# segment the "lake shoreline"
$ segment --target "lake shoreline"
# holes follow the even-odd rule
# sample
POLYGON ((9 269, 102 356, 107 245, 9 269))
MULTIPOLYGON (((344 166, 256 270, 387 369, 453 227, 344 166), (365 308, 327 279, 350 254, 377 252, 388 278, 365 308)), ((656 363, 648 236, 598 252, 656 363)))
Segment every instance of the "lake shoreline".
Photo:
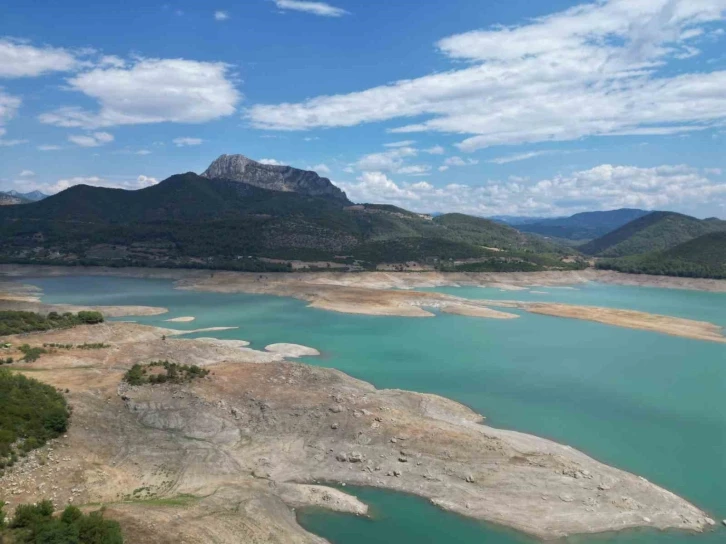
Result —
MULTIPOLYGON (((538 436, 486 426, 481 416, 460 403, 439 396, 396 389, 380 389, 337 370, 289 362, 280 354, 246 348, 234 340, 179 339, 171 329, 128 323, 109 323, 23 335, 23 343, 80 345, 91 340, 111 346, 100 350, 66 350, 48 353, 32 365, 32 376, 67 391, 75 410, 68 434, 51 446, 63 454, 62 473, 40 465, 8 471, 3 481, 19 491, 10 497, 12 504, 39 500, 43 492, 38 482, 52 481, 60 490, 58 500, 110 503, 109 516, 152 519, 157 531, 167 531, 178 513, 184 520, 184 530, 195 530, 195 520, 213 517, 220 522, 219 542, 238 542, 240 526, 225 526, 230 515, 219 505, 253 500, 260 505, 251 512, 237 512, 243 526, 247 519, 264 520, 263 526, 280 526, 294 507, 317 506, 363 514, 365 507, 345 494, 317 485, 326 480, 415 494, 446 510, 501 525, 544 539, 645 527, 701 532, 712 526, 714 521, 691 503, 633 474, 608 466, 570 447, 538 436), (209 377, 189 384, 129 387, 120 380, 130 366, 152 360, 169 360, 201 365, 213 371, 209 377), (140 501, 123 500, 135 489, 152 489, 159 502, 179 496, 194 497, 188 508, 174 508, 174 518, 164 508, 140 501), (166 486, 170 476, 175 486, 166 486)), ((284 525, 281 541, 306 543, 299 526, 284 525)), ((23 362, 10 367, 23 372, 23 362)))
MULTIPOLYGON (((381 273, 296 273, 256 274, 236 272, 210 272, 182 270, 116 269, 85 267, 27 267, 19 265, 0 265, 0 277, 52 277, 89 274, 93 275, 174 280, 177 289, 225 293, 261 294, 295 298, 307 302, 310 307, 336 312, 376 316, 435 317, 434 311, 477 318, 515 320, 521 316, 506 309, 515 309, 541 315, 589 321, 607 325, 647 331, 703 341, 726 343, 723 328, 712 323, 630 310, 548 303, 496 300, 473 300, 435 292, 421 292, 414 289, 454 286, 494 287, 509 291, 532 287, 568 287, 593 281, 629 285, 647 278, 602 271, 526 273, 381 273)), ((25 308, 34 311, 47 311, 31 288, 7 281, 0 284, 0 293, 6 290, 6 295, 0 298, 0 306, 21 303, 23 294, 34 301, 25 301, 25 308)), ((158 315, 167 311, 163 308, 135 308, 133 313, 123 313, 124 309, 93 307, 109 316, 140 315, 158 315)), ((686 281, 675 277, 670 288, 686 285, 695 285, 713 290, 726 289, 726 280, 686 281)), ((74 306, 63 311, 79 311, 74 306)))

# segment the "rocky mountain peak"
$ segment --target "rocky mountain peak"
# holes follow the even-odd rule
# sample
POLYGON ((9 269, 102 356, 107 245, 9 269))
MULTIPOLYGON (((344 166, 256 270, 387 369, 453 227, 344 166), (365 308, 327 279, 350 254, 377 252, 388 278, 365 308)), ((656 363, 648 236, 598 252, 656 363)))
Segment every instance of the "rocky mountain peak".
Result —
POLYGON ((311 196, 331 198, 345 203, 349 202, 344 192, 338 188, 327 178, 320 177, 317 173, 282 165, 270 165, 261 163, 239 154, 231 155, 225 154, 216 159, 201 176, 211 179, 220 179, 237 181, 265 189, 286 192, 294 192, 311 196))

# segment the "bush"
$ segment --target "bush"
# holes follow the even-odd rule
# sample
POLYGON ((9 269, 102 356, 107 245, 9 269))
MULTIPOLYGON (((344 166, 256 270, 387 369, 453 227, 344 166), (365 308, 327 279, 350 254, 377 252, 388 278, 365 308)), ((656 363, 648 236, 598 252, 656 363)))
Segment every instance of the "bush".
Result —
POLYGON ((0 522, 0 541, 4 542, 4 537, 9 536, 12 542, 42 544, 123 544, 123 537, 118 522, 104 519, 102 510, 85 515, 76 506, 68 506, 63 512, 59 518, 53 516, 54 508, 51 502, 46 500, 36 505, 22 505, 18 506, 12 521, 9 525, 9 529, 4 529, 4 525, 0 522))
POLYGON ((105 320, 103 316, 100 312, 94 311, 80 311, 77 315, 80 321, 86 324, 96 324, 101 323, 105 320))
POLYGON ((12 373, 6 369, 0 369, 0 463, 5 466, 10 466, 16 461, 19 451, 30 451, 45 444, 49 440, 65 432, 68 426, 69 413, 65 398, 52 387, 21 375, 12 373))
POLYGON ((190 382, 195 379, 204 377, 209 374, 209 370, 204 369, 196 365, 182 365, 165 361, 154 361, 144 366, 135 363, 124 375, 124 380, 131 385, 135 385, 173 383, 178 384, 190 382), (148 370, 159 367, 163 368, 165 372, 159 373, 153 373, 149 374, 148 370))

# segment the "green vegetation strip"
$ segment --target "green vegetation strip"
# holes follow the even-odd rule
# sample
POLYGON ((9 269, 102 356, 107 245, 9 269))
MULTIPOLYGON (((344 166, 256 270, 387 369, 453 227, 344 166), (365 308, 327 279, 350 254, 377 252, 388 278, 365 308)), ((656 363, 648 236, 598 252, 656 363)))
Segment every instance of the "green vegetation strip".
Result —
POLYGON ((61 314, 55 312, 51 312, 45 316, 37 313, 25 311, 0 311, 0 336, 58 329, 69 328, 79 325, 102 323, 105 319, 100 312, 92 311, 81 311, 76 314, 69 312, 61 314))

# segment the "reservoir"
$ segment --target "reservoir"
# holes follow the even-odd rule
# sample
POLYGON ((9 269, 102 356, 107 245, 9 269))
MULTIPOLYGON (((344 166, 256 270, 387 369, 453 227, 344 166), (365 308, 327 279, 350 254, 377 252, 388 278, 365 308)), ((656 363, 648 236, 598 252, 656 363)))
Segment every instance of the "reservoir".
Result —
MULTIPOLYGON (((380 317, 342 314, 311 308, 299 300, 265 295, 229 294, 177 290, 168 280, 99 277, 21 278, 43 290, 42 302, 99 305, 138 305, 167 307, 170 313, 152 317, 127 318, 146 324, 189 330, 210 327, 239 327, 213 333, 215 337, 246 340, 257 350, 278 341, 316 347, 323 355, 304 362, 334 368, 383 388, 397 388, 437 394, 459 401, 485 416, 489 425, 531 433, 568 444, 601 461, 642 476, 693 502, 720 522, 726 514, 726 345, 586 322, 520 312, 520 319, 496 320, 441 314, 433 318, 380 317), (195 316, 193 323, 167 323, 168 318, 195 316)), ((535 541, 506 529, 463 518, 435 508, 422 499, 370 489, 346 489, 371 505, 372 520, 313 510, 298 513, 303 526, 336 544, 397 543, 521 544, 535 541)), ((624 308, 707 321, 726 327, 726 294, 593 284, 568 289, 547 287, 518 291, 478 288, 441 288, 436 291, 469 298, 539 301, 624 308)), ((673 533, 633 532, 571 538, 568 542, 588 544, 714 544, 726 541, 723 527, 704 535, 673 533)))

